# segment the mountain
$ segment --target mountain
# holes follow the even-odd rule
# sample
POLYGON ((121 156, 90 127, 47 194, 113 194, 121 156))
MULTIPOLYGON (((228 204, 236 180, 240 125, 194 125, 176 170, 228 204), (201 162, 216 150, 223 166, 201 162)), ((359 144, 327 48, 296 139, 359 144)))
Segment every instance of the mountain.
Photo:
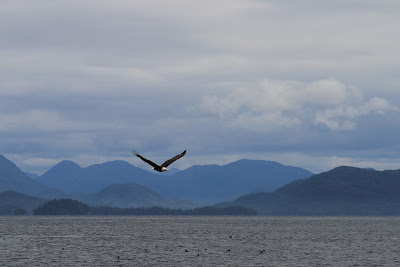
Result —
POLYGON ((262 193, 252 194, 241 197, 230 203, 221 203, 215 206, 238 205, 255 209, 259 214, 268 215, 400 215, 400 170, 375 171, 375 170, 341 166, 327 172, 311 176, 310 178, 297 180, 281 187, 272 193, 262 193))
POLYGON ((4 157, 5 156, 0 155, 0 192, 2 191, 13 190, 22 193, 34 196, 40 196, 44 194, 50 195, 54 194, 56 196, 57 192, 35 180, 29 177, 24 173, 12 162, 4 157))
POLYGON ((174 175, 179 172, 182 171, 176 168, 169 168, 167 172, 159 172, 154 170, 150 170, 149 169, 150 173, 163 176, 170 176, 174 175))
POLYGON ((223 166, 216 165, 194 166, 178 172, 171 176, 157 175, 134 166, 124 161, 115 161, 98 164, 83 168, 70 161, 62 161, 36 180, 44 184, 68 192, 94 193, 112 184, 136 183, 145 186, 168 198, 179 198, 190 199, 201 205, 208 205, 218 202, 230 200, 249 193, 268 189, 273 190, 293 180, 308 177, 313 173, 297 167, 285 166, 277 162, 257 160, 240 160, 223 166))
POLYGON ((348 167, 342 166, 321 174, 313 176, 309 178, 291 183, 280 188, 275 192, 307 200, 336 200, 340 199, 341 201, 366 200, 400 201, 400 170, 377 171, 352 167, 348 167))
POLYGON ((32 173, 28 172, 24 172, 24 174, 33 179, 37 179, 39 176, 39 175, 32 173))
POLYGON ((271 161, 255 160, 248 160, 244 159, 222 166, 216 165, 194 166, 186 169, 170 177, 164 189, 164 195, 168 197, 176 196, 193 199, 200 205, 207 205, 236 198, 245 194, 267 190, 272 191, 283 185, 295 180, 308 177, 313 174, 305 169, 289 166, 285 166, 279 163, 271 161))
POLYGON ((22 209, 28 212, 28 214, 32 214, 33 209, 42 204, 46 201, 45 199, 34 197, 11 190, 6 190, 8 191, 0 192, 0 215, 14 215, 17 208, 18 209, 22 209))
POLYGON ((99 206, 103 205, 121 207, 121 208, 132 207, 151 206, 155 205, 174 208, 195 208, 197 205, 191 201, 184 199, 166 199, 160 194, 147 187, 150 187, 159 190, 163 183, 165 177, 154 174, 132 165, 127 162, 118 160, 89 166, 84 169, 72 161, 64 160, 52 167, 48 172, 37 178, 39 182, 66 192, 66 193, 59 197, 70 198, 82 201, 90 205, 95 205, 99 206))
POLYGON ((164 179, 164 177, 153 174, 140 168, 134 166, 124 161, 112 161, 101 164, 97 164, 84 168, 71 161, 67 161, 65 160, 52 167, 49 171, 40 176, 37 180, 45 185, 59 189, 65 192, 72 192, 95 193, 112 184, 121 183, 136 183, 154 188, 158 188, 157 181, 164 179))
POLYGON ((99 192, 87 195, 76 196, 75 198, 93 206, 107 206, 124 208, 147 207, 156 206, 176 208, 193 208, 197 206, 187 200, 168 200, 159 194, 144 186, 133 183, 127 184, 114 184, 106 187, 99 192))
POLYGON ((207 205, 236 198, 249 193, 268 189, 271 190, 296 179, 309 177, 312 173, 300 168, 285 166, 276 162, 256 160, 241 160, 222 166, 216 165, 194 166, 170 176, 156 175, 123 161, 114 161, 97 164, 84 168, 71 161, 62 161, 54 166, 47 172, 36 179, 32 179, 25 174, 13 163, 0 155, 0 191, 11 190, 48 199, 61 198, 73 198, 103 205, 113 203, 122 207, 135 206, 153 203, 162 206, 174 208, 192 208, 197 205, 187 199, 193 200, 199 205, 207 205), (144 193, 142 202, 137 199, 132 199, 144 193), (120 186, 114 184, 132 184, 129 186, 120 186), (155 191, 150 193, 148 190, 155 191))

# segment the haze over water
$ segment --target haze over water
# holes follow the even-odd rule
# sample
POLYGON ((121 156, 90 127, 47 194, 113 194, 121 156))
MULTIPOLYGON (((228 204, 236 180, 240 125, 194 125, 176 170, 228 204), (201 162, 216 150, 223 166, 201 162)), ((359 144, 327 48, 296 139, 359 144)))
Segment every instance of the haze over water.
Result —
POLYGON ((162 266, 280 266, 284 265, 299 266, 333 265, 338 266, 363 266, 367 265, 400 266, 400 218, 396 217, 219 217, 157 216, 103 217, 47 217, 0 217, 0 257, 2 266, 162 266))

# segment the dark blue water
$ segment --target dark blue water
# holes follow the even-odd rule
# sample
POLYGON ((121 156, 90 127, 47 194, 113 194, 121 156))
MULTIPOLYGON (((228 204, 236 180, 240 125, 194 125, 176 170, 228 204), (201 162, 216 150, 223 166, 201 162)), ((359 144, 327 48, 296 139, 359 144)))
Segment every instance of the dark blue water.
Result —
POLYGON ((0 217, 0 266, 7 266, 373 266, 400 266, 400 218, 396 217, 241 217, 130 216, 126 217, 44 217, 29 216, 25 217, 0 217))

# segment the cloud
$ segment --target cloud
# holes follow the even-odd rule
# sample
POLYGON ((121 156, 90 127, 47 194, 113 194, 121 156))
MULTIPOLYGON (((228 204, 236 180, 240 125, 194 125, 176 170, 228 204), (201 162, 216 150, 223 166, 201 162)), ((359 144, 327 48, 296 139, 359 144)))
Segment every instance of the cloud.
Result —
POLYGON ((68 158, 86 164, 128 157, 132 146, 161 158, 187 147, 193 160, 189 164, 219 162, 248 155, 255 158, 265 158, 264 151, 273 151, 279 160, 279 153, 307 153, 315 162, 316 155, 333 156, 340 150, 343 158, 373 156, 383 150, 392 158, 398 158, 397 146, 400 124, 397 119, 397 104, 400 100, 398 69, 400 40, 398 30, 400 11, 399 1, 335 1, 322 3, 316 0, 296 1, 280 1, 236 0, 196 1, 169 0, 165 1, 56 1, 39 0, 34 2, 6 0, 0 2, 0 152, 16 158, 21 155, 20 162, 37 169, 41 163, 45 169, 56 159, 68 158))
POLYGON ((334 79, 326 79, 313 82, 306 85, 304 91, 304 100, 311 104, 330 105, 335 105, 345 103, 360 102, 363 98, 363 93, 360 89, 353 87, 345 85, 339 81, 334 79))
POLYGON ((224 75, 228 74, 235 73, 249 67, 252 64, 246 58, 242 58, 237 56, 227 55, 216 55, 218 56, 207 57, 203 57, 196 59, 190 60, 186 60, 180 63, 179 62, 174 65, 165 67, 160 70, 166 74, 174 74, 194 76, 197 75, 201 76, 208 75, 212 76, 217 74, 220 75, 224 75))
POLYGON ((351 130, 356 127, 355 120, 362 116, 367 116, 371 114, 376 114, 383 115, 389 111, 397 111, 398 107, 394 105, 389 104, 387 100, 378 97, 374 97, 366 102, 358 106, 341 106, 334 108, 330 108, 317 113, 315 117, 315 124, 322 124, 326 126, 332 130, 351 130))
POLYGON ((163 77, 153 72, 142 69, 129 67, 125 68, 119 67, 110 67, 90 66, 86 66, 81 69, 82 73, 90 75, 94 77, 104 79, 105 76, 107 80, 112 80, 120 82, 130 81, 136 84, 159 84, 163 81, 163 77))
POLYGON ((2 131, 10 131, 30 128, 31 130, 35 129, 47 131, 50 130, 60 130, 63 128, 67 127, 65 123, 61 118, 58 113, 41 110, 29 110, 21 113, 2 115, 0 115, 0 123, 2 126, 2 131))
POLYGON ((255 85, 249 85, 243 88, 235 89, 225 95, 210 95, 204 97, 199 107, 202 111, 216 114, 222 119, 230 121, 229 125, 237 128, 254 129, 261 131, 267 131, 273 128, 290 128, 301 125, 322 124, 333 130, 352 130, 356 128, 356 122, 359 117, 366 116, 372 113, 382 115, 390 111, 395 111, 399 108, 382 98, 376 96, 365 101, 363 91, 352 86, 348 86, 335 79, 325 79, 306 83, 298 81, 265 80, 255 85))

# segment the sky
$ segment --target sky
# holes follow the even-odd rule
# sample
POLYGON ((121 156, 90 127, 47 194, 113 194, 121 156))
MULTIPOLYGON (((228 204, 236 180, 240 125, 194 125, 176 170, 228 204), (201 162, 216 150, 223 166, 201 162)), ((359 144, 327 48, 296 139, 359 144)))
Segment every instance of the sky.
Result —
POLYGON ((301 167, 317 173, 343 165, 383 169, 400 169, 400 52, 400 1, 341 0, 333 1, 309 0, 245 0, 157 1, 117 0, 113 1, 63 0, 40 0, 34 1, 2 0, 0 4, 0 152, 23 170, 41 174, 62 160, 72 160, 83 167, 113 160, 124 160, 143 168, 149 167, 131 154, 132 149, 159 163, 187 149, 187 155, 172 166, 181 169, 195 165, 216 164, 223 165, 242 158, 278 161, 283 164, 301 167))

